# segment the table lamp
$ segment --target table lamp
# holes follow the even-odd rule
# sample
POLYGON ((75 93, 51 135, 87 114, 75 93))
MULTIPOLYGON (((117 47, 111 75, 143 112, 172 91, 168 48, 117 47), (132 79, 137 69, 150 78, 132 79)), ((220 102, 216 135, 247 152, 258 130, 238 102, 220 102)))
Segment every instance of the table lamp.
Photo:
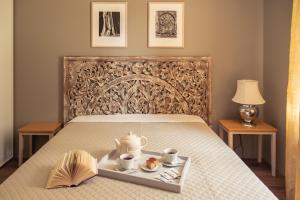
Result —
POLYGON ((241 119, 241 124, 248 127, 254 127, 256 118, 258 117, 259 111, 258 107, 256 105, 264 104, 266 102, 265 101, 261 95, 258 86, 258 81, 256 80, 237 80, 237 89, 235 95, 232 99, 232 101, 241 104, 239 108, 239 111, 241 119))

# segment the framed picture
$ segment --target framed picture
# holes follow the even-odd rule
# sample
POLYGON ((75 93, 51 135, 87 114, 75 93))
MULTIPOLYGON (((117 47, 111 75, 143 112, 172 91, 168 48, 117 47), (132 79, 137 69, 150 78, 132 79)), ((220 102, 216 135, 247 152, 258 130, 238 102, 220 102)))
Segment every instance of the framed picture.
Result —
POLYGON ((91 43, 92 47, 127 47, 127 2, 91 2, 91 43))
POLYGON ((183 48, 184 46, 184 2, 149 2, 148 9, 148 47, 174 47, 183 48))

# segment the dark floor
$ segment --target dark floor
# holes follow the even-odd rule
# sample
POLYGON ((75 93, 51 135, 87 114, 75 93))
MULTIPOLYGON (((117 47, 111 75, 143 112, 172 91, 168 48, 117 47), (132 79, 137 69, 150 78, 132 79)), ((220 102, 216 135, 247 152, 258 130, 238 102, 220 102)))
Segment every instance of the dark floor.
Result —
POLYGON ((264 184, 277 196, 279 200, 285 200, 285 183, 284 178, 283 176, 279 176, 273 177, 271 174, 271 169, 270 165, 264 162, 260 164, 255 160, 253 159, 246 159, 248 160, 244 160, 244 161, 249 167, 264 184))
POLYGON ((0 168, 0 184, 15 171, 18 167, 18 163, 17 159, 11 159, 11 160, 1 167, 0 168))
MULTIPOLYGON (((251 159, 246 159, 248 160, 244 160, 244 161, 250 168, 262 181, 279 199, 280 200, 285 200, 284 179, 285 178, 281 176, 273 177, 271 176, 270 167, 269 165, 265 163, 259 164, 255 160, 251 159)), ((17 169, 18 163, 16 159, 12 159, 2 167, 0 169, 0 184, 17 169)))

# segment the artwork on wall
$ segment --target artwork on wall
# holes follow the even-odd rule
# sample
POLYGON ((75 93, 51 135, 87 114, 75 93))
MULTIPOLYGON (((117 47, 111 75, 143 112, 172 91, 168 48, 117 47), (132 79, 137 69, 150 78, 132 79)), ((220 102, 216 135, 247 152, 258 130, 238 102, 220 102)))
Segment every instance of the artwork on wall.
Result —
POLYGON ((99 12, 99 36, 108 37, 120 37, 120 12, 101 12, 103 11, 99 12))
POLYGON ((149 2, 148 13, 148 47, 184 47, 184 2, 149 2))
POLYGON ((91 9, 91 15, 92 20, 91 27, 92 47, 127 47, 127 2, 92 2, 91 9))

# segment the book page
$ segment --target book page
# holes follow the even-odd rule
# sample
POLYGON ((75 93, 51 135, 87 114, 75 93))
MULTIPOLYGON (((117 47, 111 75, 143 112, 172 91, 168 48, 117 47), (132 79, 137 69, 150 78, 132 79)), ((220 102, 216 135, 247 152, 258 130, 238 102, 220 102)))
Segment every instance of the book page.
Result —
POLYGON ((88 152, 80 150, 72 150, 64 155, 62 159, 61 159, 50 173, 47 184, 46 188, 56 188, 58 187, 78 185, 82 182, 96 175, 97 173, 97 160, 91 156, 88 152))

